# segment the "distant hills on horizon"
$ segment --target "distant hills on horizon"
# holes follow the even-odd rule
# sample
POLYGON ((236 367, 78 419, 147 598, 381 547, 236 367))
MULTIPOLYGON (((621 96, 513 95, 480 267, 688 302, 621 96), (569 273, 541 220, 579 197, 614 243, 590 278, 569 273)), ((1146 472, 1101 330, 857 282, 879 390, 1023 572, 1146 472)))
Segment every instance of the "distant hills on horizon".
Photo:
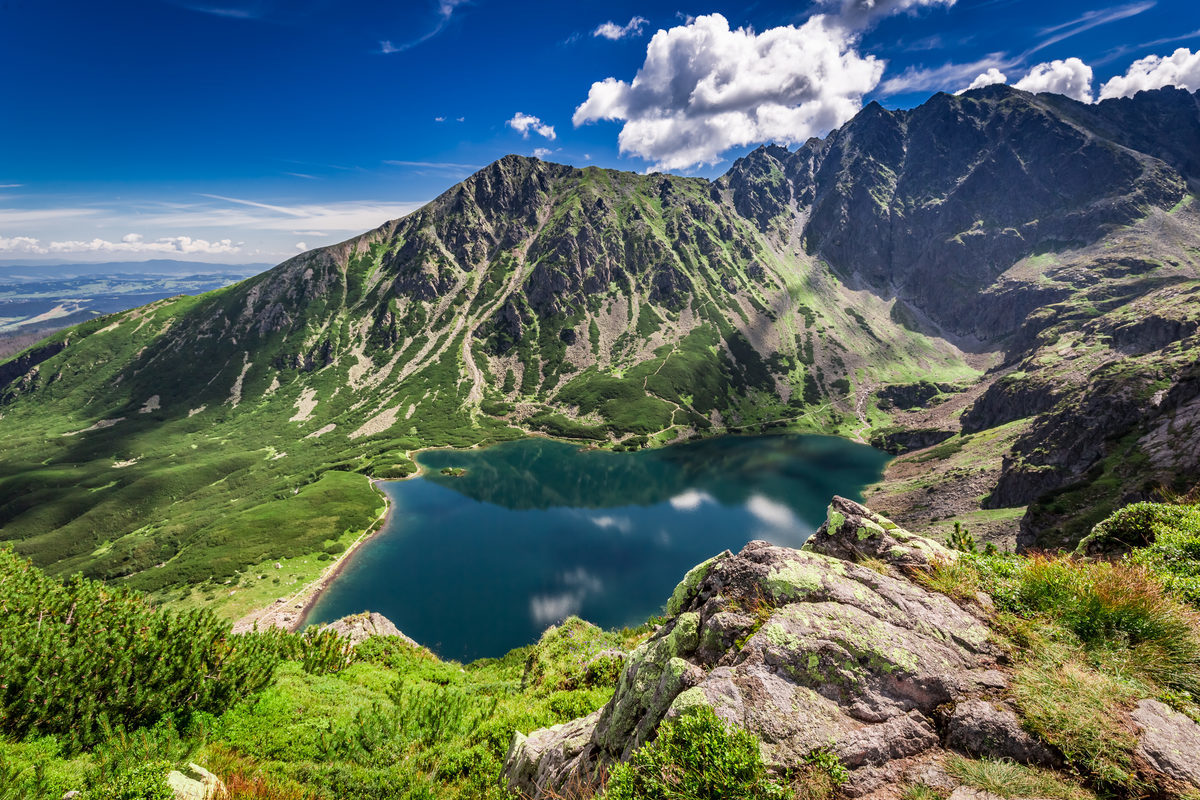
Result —
POLYGON ((55 279, 86 276, 135 274, 142 275, 167 275, 234 274, 249 276, 270 269, 275 264, 263 263, 230 264, 168 259, 151 259, 142 261, 79 262, 65 260, 9 262, 0 260, 0 282, 55 279))

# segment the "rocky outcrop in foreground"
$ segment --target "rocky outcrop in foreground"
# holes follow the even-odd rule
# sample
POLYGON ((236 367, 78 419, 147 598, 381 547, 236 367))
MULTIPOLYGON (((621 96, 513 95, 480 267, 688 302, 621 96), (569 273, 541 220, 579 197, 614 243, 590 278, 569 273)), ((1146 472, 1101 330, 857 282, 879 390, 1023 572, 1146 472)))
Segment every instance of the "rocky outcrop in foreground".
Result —
POLYGON ((385 616, 376 612, 363 612, 358 614, 348 615, 322 627, 320 631, 331 630, 343 638, 348 639, 351 648, 374 636, 384 636, 399 637, 406 643, 415 647, 420 647, 417 643, 401 631, 385 616))
MULTIPOLYGON (((1008 683, 1006 653, 988 629, 991 600, 983 595, 961 606, 912 579, 936 560, 953 560, 957 555, 937 543, 909 533, 858 504, 835 497, 826 522, 801 551, 754 540, 735 555, 728 551, 692 569, 669 598, 667 623, 629 656, 612 700, 600 711, 572 722, 514 737, 504 770, 511 790, 532 799, 568 796, 567 787, 597 783, 601 771, 652 738, 660 722, 701 704, 712 707, 720 718, 755 733, 770 767, 799 767, 814 750, 830 749, 851 772, 843 791, 848 796, 898 796, 904 784, 921 783, 953 792, 959 785, 943 768, 948 751, 1050 767, 1061 766, 1060 755, 1024 731, 1015 710, 1004 700, 1008 683)), ((1139 706, 1133 718, 1141 732, 1140 755, 1159 786, 1197 784, 1200 726, 1152 700, 1139 706)))

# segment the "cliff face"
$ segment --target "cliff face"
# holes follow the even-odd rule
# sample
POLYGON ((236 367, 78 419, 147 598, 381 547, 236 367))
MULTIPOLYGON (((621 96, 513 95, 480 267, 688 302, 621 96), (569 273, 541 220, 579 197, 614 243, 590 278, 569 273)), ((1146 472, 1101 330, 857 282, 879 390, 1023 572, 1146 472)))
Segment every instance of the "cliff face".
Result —
MULTIPOLYGON (((914 446, 939 441, 941 516, 1019 507, 1093 478, 1122 436, 1164 452, 1115 478, 1124 497, 1160 480, 1167 463, 1181 481, 1198 475, 1197 459, 1152 432, 1187 413, 1192 397, 1178 372, 1196 342, 1189 297, 1199 274, 1200 216, 1188 196, 1200 126, 1196 95, 1170 90, 1088 106, 999 86, 955 96, 939 95, 909 112, 869 106, 842 128, 797 150, 760 147, 716 181, 573 168, 510 155, 491 165, 412 214, 343 243, 304 253, 259 276, 202 297, 169 300, 76 327, 0 365, 6 459, 0 470, 0 526, 34 558, 108 577, 137 574, 192 547, 236 548, 224 534, 203 537, 214 494, 224 502, 280 502, 330 466, 388 477, 412 469, 405 452, 422 445, 468 445, 535 431, 635 448, 698 434, 780 428, 822 431, 914 446), (914 411, 894 402, 923 381, 939 389, 914 411), (198 444, 205 470, 164 472, 198 444), (980 450, 983 441, 1015 441, 1014 424, 1024 431, 1012 451, 980 450), (195 515, 186 525, 159 524, 187 506, 195 515)), ((927 487, 892 479, 879 502, 906 519, 928 519, 927 487)), ((1029 542, 1057 523, 1040 511, 1024 521, 1029 542)))
MULTIPOLYGON (((1171 209, 1186 193, 1187 179, 1200 174, 1185 148, 1176 149, 1163 125, 1142 127, 1142 136, 1115 135, 1132 110, 1103 104, 1087 116, 1049 96, 1031 96, 1000 85, 957 96, 939 95, 912 111, 888 111, 874 103, 824 140, 810 142, 794 153, 765 147, 738 162, 721 182, 731 193, 735 206, 764 230, 791 225, 799 215, 804 246, 846 276, 858 278, 878 292, 895 294, 922 310, 947 330, 995 342, 1015 329, 996 307, 996 295, 978 296, 1020 259, 1040 252, 1078 248, 1095 242, 1111 229, 1142 219, 1150 208, 1171 209)), ((1141 117, 1167 117, 1180 123, 1185 140, 1200 133, 1195 97, 1183 93, 1141 113, 1141 117)))

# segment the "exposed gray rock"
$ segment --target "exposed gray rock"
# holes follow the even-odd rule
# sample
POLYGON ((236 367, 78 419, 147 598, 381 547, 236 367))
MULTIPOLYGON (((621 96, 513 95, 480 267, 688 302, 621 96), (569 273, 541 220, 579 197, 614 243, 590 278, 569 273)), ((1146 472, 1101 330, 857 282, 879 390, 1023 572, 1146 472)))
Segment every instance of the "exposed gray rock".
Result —
POLYGON ((865 727, 850 734, 838 742, 835 753, 846 767, 854 769, 864 766, 878 766, 924 752, 938 745, 939 738, 930 720, 916 710, 905 715, 898 716, 878 725, 865 727))
POLYGON ((384 616, 376 612, 363 612, 358 614, 348 615, 322 627, 321 630, 332 630, 342 637, 349 639, 350 645, 353 647, 374 636, 392 636, 401 638, 405 643, 415 646, 420 645, 402 632, 389 620, 384 616))
POLYGON ((167 776, 167 782, 173 793, 175 800, 225 800, 228 796, 228 791, 224 783, 215 775, 199 765, 190 762, 183 771, 173 770, 167 776))
MULTIPOLYGON (((627 757, 653 735, 661 721, 702 705, 711 707, 718 716, 757 735, 767 764, 784 769, 800 765, 813 750, 830 746, 853 772, 858 793, 867 793, 905 771, 925 754, 939 752, 939 737, 931 719, 943 704, 960 703, 1005 683, 993 668, 998 652, 981 620, 940 594, 932 593, 901 575, 892 576, 809 549, 795 550, 755 541, 735 555, 727 552, 689 571, 666 605, 671 618, 653 637, 631 652, 611 701, 594 717, 516 738, 505 769, 511 789, 539 798, 577 781, 586 783, 602 766, 627 757)), ((907 569, 942 554, 944 548, 906 532, 860 506, 838 497, 830 508, 830 521, 822 528, 821 547, 829 552, 858 554, 861 541, 875 540, 868 552, 907 569)))
POLYGON ((1008 759, 1020 763, 1051 767, 1059 764, 1059 759, 1047 748, 1023 730, 1016 715, 1010 710, 981 699, 971 699, 956 705, 947 725, 946 746, 970 755, 996 759, 1008 759))
POLYGON ((956 552, 931 540, 908 532, 889 520, 846 498, 835 496, 829 506, 827 520, 807 542, 805 549, 841 560, 855 562, 867 558, 880 560, 899 570, 903 574, 910 574, 915 570, 927 570, 936 559, 950 561, 956 559, 956 552))
POLYGON ((1191 719, 1156 700, 1147 699, 1139 702, 1131 716, 1139 731, 1137 753, 1151 769, 1167 779, 1163 783, 1178 792, 1200 791, 1200 727, 1191 719))
POLYGON ((586 776, 579 775, 581 757, 587 749, 592 749, 591 740, 601 712, 597 711, 588 716, 548 728, 535 731, 526 736, 518 732, 514 734, 506 758, 504 771, 510 791, 532 800, 539 800, 548 796, 545 791, 550 787, 565 787, 573 780, 579 780, 586 776))

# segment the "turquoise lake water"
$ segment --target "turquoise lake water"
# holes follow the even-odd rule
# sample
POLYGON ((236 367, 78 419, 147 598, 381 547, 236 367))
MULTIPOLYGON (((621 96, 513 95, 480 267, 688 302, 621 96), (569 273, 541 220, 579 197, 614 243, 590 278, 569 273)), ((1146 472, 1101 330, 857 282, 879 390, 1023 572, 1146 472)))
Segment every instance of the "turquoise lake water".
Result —
POLYGON ((417 456, 424 476, 380 484, 392 502, 392 515, 385 528, 362 545, 308 615, 307 623, 320 623, 363 610, 382 612, 407 634, 445 658, 464 660, 493 656, 535 641, 546 627, 573 613, 606 628, 638 624, 659 611, 688 568, 726 549, 736 551, 753 538, 798 548, 823 521, 828 500, 835 494, 856 498, 863 487, 878 478, 889 457, 871 448, 830 436, 725 437, 634 453, 580 450, 575 444, 531 438, 473 451, 427 451, 417 456), (439 474, 443 468, 465 468, 461 478, 439 474))

